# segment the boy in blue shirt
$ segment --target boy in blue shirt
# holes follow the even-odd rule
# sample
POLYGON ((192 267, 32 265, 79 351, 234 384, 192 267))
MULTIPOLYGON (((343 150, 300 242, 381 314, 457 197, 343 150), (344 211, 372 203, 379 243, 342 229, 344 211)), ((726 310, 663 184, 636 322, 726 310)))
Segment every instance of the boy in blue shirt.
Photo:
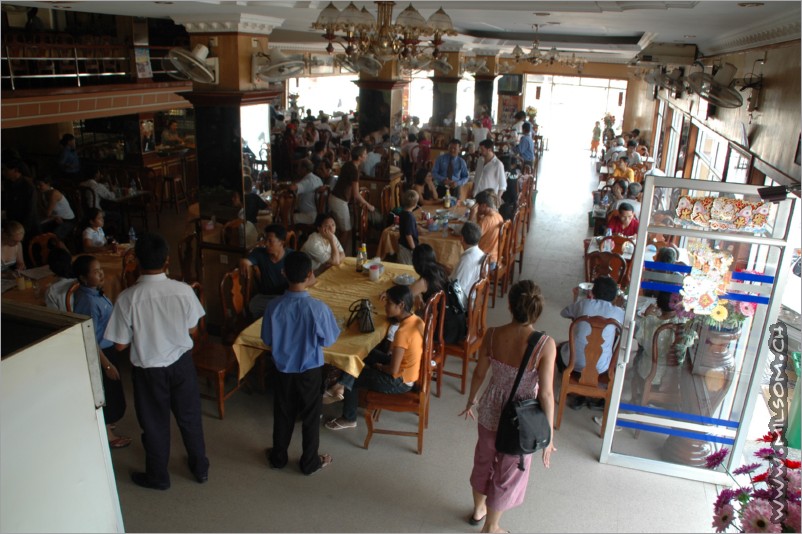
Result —
POLYGON ((297 416, 302 419, 302 454, 299 465, 303 474, 310 475, 328 466, 333 459, 327 454, 319 454, 319 431, 322 408, 323 378, 323 347, 333 344, 338 338, 340 331, 331 309, 324 303, 311 297, 306 289, 315 282, 311 259, 304 252, 290 252, 284 260, 284 271, 290 286, 283 295, 269 302, 264 312, 261 337, 265 344, 271 347, 278 374, 274 404, 273 447, 266 450, 268 462, 273 469, 282 469, 288 462, 288 450, 297 416))

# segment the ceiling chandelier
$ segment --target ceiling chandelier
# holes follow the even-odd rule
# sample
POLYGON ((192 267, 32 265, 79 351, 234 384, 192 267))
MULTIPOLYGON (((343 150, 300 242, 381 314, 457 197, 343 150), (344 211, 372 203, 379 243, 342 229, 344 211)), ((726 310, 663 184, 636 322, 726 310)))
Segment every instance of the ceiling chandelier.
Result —
MULTIPOLYGON (((377 11, 376 19, 364 6, 360 11, 352 2, 341 11, 330 2, 320 13, 312 28, 325 31, 323 37, 328 41, 327 52, 331 55, 335 50, 334 43, 338 43, 344 50, 340 57, 355 65, 375 65, 374 61, 385 62, 395 59, 399 61, 402 68, 409 70, 421 70, 427 68, 430 62, 438 62, 440 53, 439 48, 443 43, 443 35, 456 35, 451 19, 441 8, 434 12, 427 21, 410 3, 392 22, 393 1, 376 1, 377 11), (431 42, 420 39, 431 35, 431 42)), ((376 70, 372 68, 364 71, 372 74, 376 70)))
POLYGON ((557 64, 571 68, 582 70, 587 62, 585 58, 577 58, 575 53, 568 55, 559 51, 554 46, 549 50, 544 50, 540 49, 539 36, 539 24, 533 24, 536 34, 531 50, 526 54, 520 46, 516 45, 512 53, 514 62, 519 63, 524 61, 534 65, 546 64, 551 65, 557 64))

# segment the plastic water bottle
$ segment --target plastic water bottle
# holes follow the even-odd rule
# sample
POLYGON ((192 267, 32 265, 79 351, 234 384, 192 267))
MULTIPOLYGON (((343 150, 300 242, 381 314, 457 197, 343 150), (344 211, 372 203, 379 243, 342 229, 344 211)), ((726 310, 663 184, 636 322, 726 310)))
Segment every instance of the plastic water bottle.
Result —
POLYGON ((129 242, 132 246, 135 244, 136 240, 137 239, 135 230, 133 226, 131 226, 129 230, 128 236, 129 238, 129 242))

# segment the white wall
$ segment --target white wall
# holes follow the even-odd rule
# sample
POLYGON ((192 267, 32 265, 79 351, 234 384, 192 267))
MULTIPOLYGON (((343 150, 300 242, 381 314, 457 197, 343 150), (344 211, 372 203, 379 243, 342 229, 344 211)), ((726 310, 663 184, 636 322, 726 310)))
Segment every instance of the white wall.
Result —
POLYGON ((124 532, 122 518, 101 409, 96 409, 90 380, 84 341, 84 329, 91 328, 91 321, 73 325, 3 360, 0 364, 0 510, 0 532, 124 532))

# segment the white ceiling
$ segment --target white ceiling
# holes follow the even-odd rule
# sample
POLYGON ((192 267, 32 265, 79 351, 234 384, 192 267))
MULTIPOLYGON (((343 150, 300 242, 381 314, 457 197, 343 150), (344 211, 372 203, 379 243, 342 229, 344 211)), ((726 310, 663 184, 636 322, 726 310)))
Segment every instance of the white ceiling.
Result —
MULTIPOLYGON (((714 0, 698 1, 566 1, 552 2, 473 0, 455 1, 416 1, 412 3, 425 18, 442 6, 451 17, 459 35, 446 39, 468 53, 473 51, 509 53, 516 44, 528 50, 534 37, 533 24, 540 24, 540 46, 573 52, 591 61, 626 63, 650 43, 677 43, 696 44, 701 55, 711 55, 800 38, 800 1, 735 2, 714 0), (753 7, 743 7, 738 4, 758 4, 753 7)), ((215 17, 260 16, 279 19, 270 36, 271 46, 289 42, 298 48, 324 50, 326 43, 320 32, 309 29, 328 1, 298 1, 197 0, 165 2, 143 1, 39 2, 13 2, 18 5, 54 9, 157 18, 215 17)), ((360 8, 364 6, 375 14, 374 2, 353 2, 360 8)), ((402 1, 395 6, 394 17, 408 4, 402 1)), ((348 2, 338 1, 334 4, 341 10, 348 2)))

